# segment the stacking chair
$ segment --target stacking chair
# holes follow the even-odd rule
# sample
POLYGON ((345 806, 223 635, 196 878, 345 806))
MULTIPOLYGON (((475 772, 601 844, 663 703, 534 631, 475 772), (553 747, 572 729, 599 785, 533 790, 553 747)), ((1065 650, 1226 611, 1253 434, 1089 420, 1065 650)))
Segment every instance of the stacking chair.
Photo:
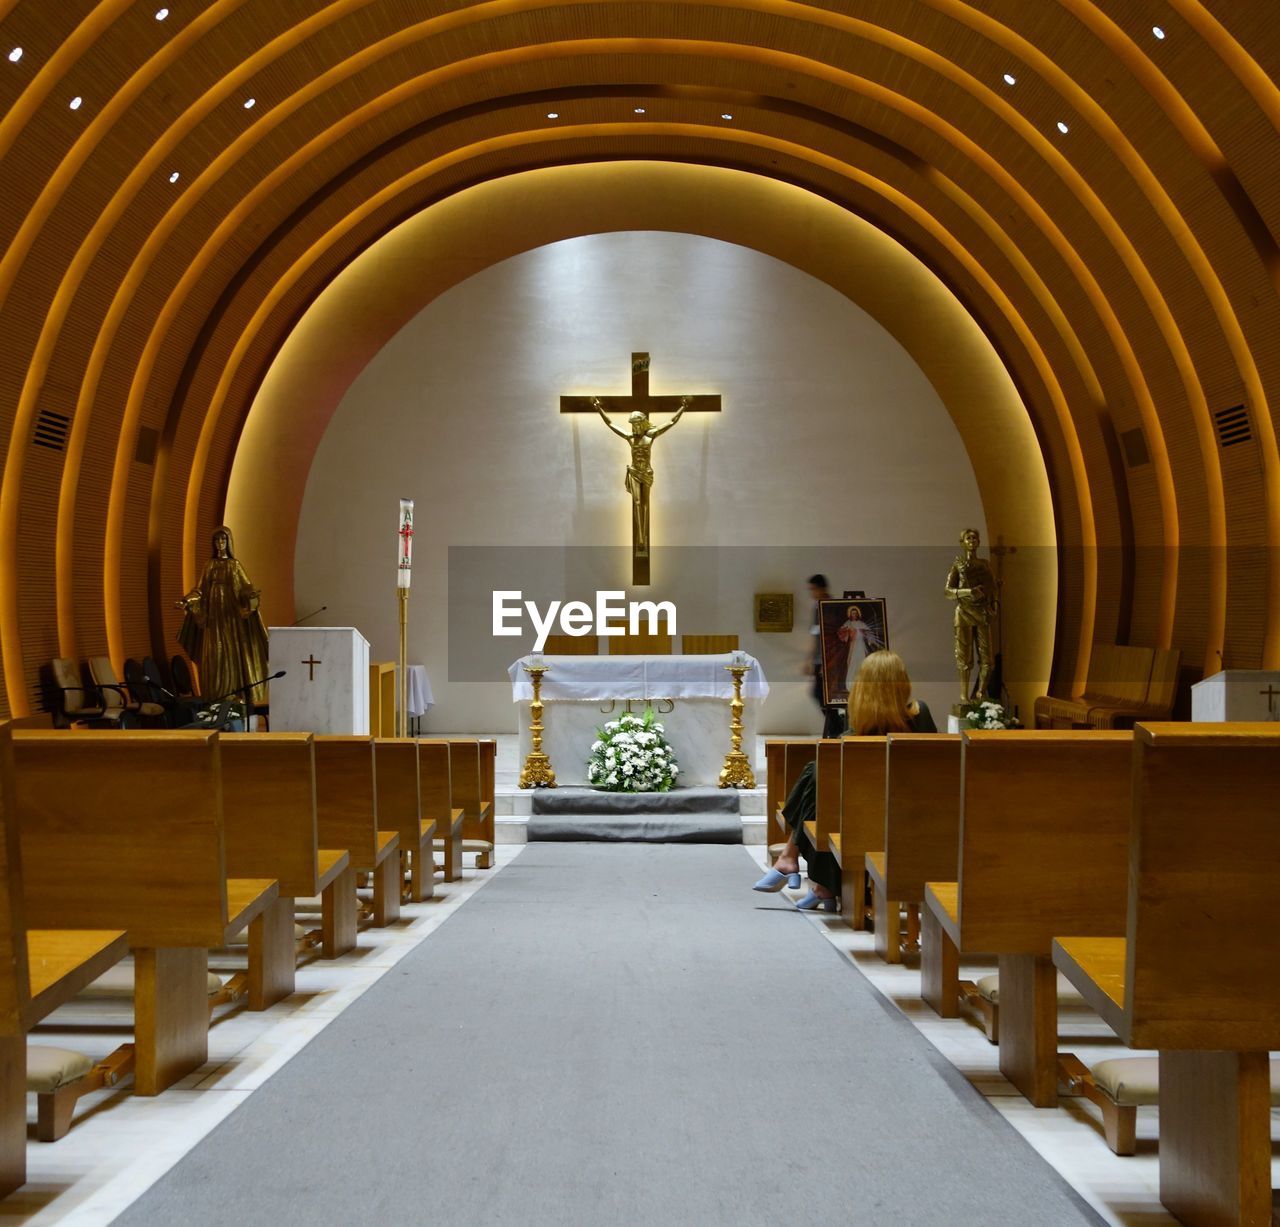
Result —
POLYGON ((117 676, 109 658, 105 656, 94 656, 89 658, 90 674, 101 695, 106 714, 120 709, 119 720, 124 721, 130 717, 139 722, 145 721, 153 724, 164 721, 165 709, 158 703, 135 699, 117 676))
POLYGON ((56 658, 51 663, 54 689, 57 695, 58 724, 78 724, 101 728, 118 727, 125 712, 122 705, 108 711, 99 691, 85 685, 78 662, 69 658, 56 658))

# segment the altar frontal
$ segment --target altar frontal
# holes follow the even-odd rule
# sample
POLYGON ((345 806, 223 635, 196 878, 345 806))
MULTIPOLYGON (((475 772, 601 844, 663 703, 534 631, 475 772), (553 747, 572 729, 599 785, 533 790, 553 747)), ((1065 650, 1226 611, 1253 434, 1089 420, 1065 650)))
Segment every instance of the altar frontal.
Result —
MULTIPOLYGON (((542 746, 560 784, 587 784, 587 764, 600 727, 630 710, 640 714, 650 704, 665 725, 666 737, 680 759, 680 787, 717 785, 730 743, 731 704, 734 700, 734 681, 729 666, 739 664, 746 668, 742 676, 742 741, 750 747, 755 741, 758 710, 770 691, 760 663, 744 652, 711 655, 541 656, 535 661, 546 670, 541 676, 542 746)), ((524 762, 532 747, 529 715, 534 691, 525 666, 535 658, 523 657, 509 667, 513 701, 519 710, 520 761, 524 762)))

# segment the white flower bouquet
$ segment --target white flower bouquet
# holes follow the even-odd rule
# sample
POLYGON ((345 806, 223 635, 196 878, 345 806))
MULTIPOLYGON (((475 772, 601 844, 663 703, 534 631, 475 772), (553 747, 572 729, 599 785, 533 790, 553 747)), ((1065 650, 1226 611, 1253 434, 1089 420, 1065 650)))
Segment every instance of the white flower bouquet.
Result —
POLYGON ((1021 724, 1017 717, 1000 703, 993 700, 984 700, 967 704, 960 715, 961 728, 980 730, 1000 730, 1021 728, 1021 724))
POLYGON ((593 744, 587 766, 588 782, 601 790, 625 792, 667 792, 674 786, 680 770, 677 760, 664 735, 664 726, 655 720, 651 706, 641 716, 628 713, 598 729, 598 738, 593 744))

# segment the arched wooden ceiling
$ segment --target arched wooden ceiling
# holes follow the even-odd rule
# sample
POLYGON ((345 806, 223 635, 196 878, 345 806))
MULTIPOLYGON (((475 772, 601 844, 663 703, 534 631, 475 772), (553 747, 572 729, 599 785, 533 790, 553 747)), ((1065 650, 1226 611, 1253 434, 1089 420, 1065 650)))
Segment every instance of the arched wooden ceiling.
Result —
POLYGON ((166 7, 115 0, 0 0, 0 435, 7 443, 0 499, 0 645, 10 710, 24 714, 38 698, 37 669, 53 655, 165 653, 173 631, 172 605, 220 512, 240 424, 267 365, 300 313, 341 267, 397 221, 469 184, 536 166, 642 158, 724 165, 796 183, 868 218, 901 240, 952 287, 1001 352, 1034 418, 1055 492, 1062 555, 1059 680, 1077 676, 1077 636, 1178 646, 1193 667, 1280 665, 1280 470, 1275 405, 1280 398, 1280 30, 1262 0, 873 0, 827 4, 782 0, 510 0, 426 6, 406 0, 174 0, 166 7), (1243 405, 1250 438, 1223 447, 1217 415, 1243 405))

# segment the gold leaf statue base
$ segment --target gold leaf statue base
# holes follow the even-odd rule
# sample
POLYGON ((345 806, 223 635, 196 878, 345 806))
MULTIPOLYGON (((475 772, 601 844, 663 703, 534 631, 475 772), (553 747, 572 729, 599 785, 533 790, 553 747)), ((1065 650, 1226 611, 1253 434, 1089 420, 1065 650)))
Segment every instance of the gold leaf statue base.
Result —
POLYGON ((548 788, 556 788, 555 772, 547 755, 540 751, 532 751, 526 758, 519 779, 519 789, 548 788))

